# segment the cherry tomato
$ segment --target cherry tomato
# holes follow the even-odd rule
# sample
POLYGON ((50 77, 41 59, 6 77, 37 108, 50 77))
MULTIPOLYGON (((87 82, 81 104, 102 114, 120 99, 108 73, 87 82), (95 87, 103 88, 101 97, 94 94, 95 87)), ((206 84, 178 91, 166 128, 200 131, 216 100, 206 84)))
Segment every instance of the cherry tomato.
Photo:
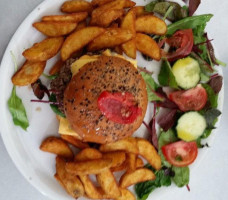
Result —
POLYGON ((176 91, 169 94, 169 96, 170 100, 177 104, 180 110, 185 112, 188 111, 198 111, 202 109, 206 104, 207 100, 207 93, 205 89, 200 85, 195 86, 197 87, 187 90, 176 91))
POLYGON ((98 107, 104 116, 106 116, 108 119, 117 123, 124 124, 128 124, 132 123, 136 120, 138 116, 142 114, 142 109, 138 107, 133 95, 131 93, 125 92, 120 92, 112 93, 105 91, 99 95, 98 102, 98 107))
POLYGON ((184 30, 180 30, 176 32, 173 36, 165 40, 171 47, 173 47, 177 49, 173 52, 169 53, 164 53, 163 51, 164 56, 169 60, 167 61, 174 61, 178 59, 183 58, 190 54, 192 50, 194 42, 192 29, 186 29, 184 30))
POLYGON ((179 141, 177 142, 171 143, 167 145, 163 146, 162 145, 162 150, 163 154, 168 162, 173 165, 179 167, 184 167, 189 165, 192 163, 193 163, 197 156, 198 152, 198 150, 196 142, 191 142, 179 141))

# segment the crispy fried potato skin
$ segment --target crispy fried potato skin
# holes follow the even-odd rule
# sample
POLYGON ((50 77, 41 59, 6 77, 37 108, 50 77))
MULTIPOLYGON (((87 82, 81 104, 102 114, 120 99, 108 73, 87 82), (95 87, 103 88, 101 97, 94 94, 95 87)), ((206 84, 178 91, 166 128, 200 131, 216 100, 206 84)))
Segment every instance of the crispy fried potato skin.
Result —
POLYGON ((64 38, 62 37, 55 37, 51 38, 47 38, 42 41, 38 43, 35 43, 32 47, 25 50, 22 54, 27 60, 35 62, 39 62, 46 61, 51 58, 55 56, 61 48, 64 41, 64 38))
POLYGON ((12 79, 11 79, 13 84, 17 86, 25 86, 30 84, 33 83, 38 80, 40 76, 43 72, 46 65, 46 61, 40 62, 38 62, 26 61, 17 72, 13 75, 12 79))
POLYGON ((147 35, 139 33, 137 33, 136 36, 136 46, 137 50, 138 50, 144 54, 158 61, 161 59, 161 51, 158 45, 152 38, 147 35))
POLYGON ((47 138, 41 143, 40 148, 43 152, 44 151, 51 153, 53 153, 60 156, 67 158, 73 158, 73 153, 72 151, 65 141, 64 141, 60 138, 59 138, 52 136, 47 138))
POLYGON ((61 51, 61 57, 63 61, 67 60, 73 53, 81 49, 86 46, 89 42, 91 42, 97 37, 106 31, 105 30, 105 29, 98 27, 87 27, 73 33, 67 37, 63 44, 61 51))
POLYGON ((61 9, 62 12, 70 13, 83 12, 91 12, 92 8, 92 7, 91 3, 84 0, 70 0, 72 1, 67 1, 62 4, 61 9))
POLYGON ((65 167, 66 163, 64 159, 59 156, 57 156, 56 159, 56 172, 55 177, 57 180, 65 189, 72 197, 77 198, 84 195, 85 192, 84 189, 83 185, 80 180, 76 175, 66 172, 65 167))
POLYGON ((154 180, 156 178, 154 174, 151 170, 144 168, 139 168, 134 171, 125 173, 121 178, 120 181, 120 187, 122 188, 126 188, 132 185, 134 185, 138 183, 150 180, 154 180))
POLYGON ((136 20, 136 30, 137 32, 141 32, 149 34, 164 35, 166 34, 167 30, 167 26, 165 22, 161 19, 153 15, 145 15, 138 17, 136 20))
POLYGON ((88 13, 86 12, 80 12, 76 13, 61 15, 51 15, 42 17, 42 21, 45 22, 45 21, 48 22, 73 22, 77 23, 82 21, 86 19, 88 15, 88 13))
POLYGON ((66 35, 72 32, 77 27, 77 23, 73 22, 51 22, 48 21, 44 22, 37 22, 33 24, 33 28, 34 27, 39 31, 45 35, 49 36, 50 37, 57 37, 66 35))
POLYGON ((132 39, 133 35, 131 31, 125 29, 117 28, 108 28, 110 29, 106 29, 106 31, 102 34, 93 40, 87 47, 88 51, 94 51, 103 49, 107 48, 111 48, 119 45, 132 39))

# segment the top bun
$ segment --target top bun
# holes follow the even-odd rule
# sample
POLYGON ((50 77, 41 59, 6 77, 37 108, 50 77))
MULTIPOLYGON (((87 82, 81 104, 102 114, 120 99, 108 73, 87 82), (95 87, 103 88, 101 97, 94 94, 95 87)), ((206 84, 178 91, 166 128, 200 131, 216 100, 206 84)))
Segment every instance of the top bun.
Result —
POLYGON ((130 136, 140 127, 144 118, 146 112, 148 101, 146 87, 145 83, 142 77, 135 67, 128 61, 119 57, 107 56, 100 56, 97 61, 92 62, 85 64, 71 80, 64 93, 64 107, 66 116, 73 129, 80 135, 83 141, 90 142, 101 143, 101 144, 113 142, 130 136), (136 103, 141 110, 141 115, 139 115, 133 123, 125 124, 115 123, 104 116, 98 107, 98 97, 104 90, 112 93, 119 92, 127 92, 133 95, 136 103))

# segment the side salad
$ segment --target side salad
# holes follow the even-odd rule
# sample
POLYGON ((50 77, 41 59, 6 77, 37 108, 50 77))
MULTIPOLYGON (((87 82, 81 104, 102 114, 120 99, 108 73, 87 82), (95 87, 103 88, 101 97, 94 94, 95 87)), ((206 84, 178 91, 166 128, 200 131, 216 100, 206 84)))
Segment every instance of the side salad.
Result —
POLYGON ((216 66, 220 65, 225 66, 225 64, 218 60, 215 56, 213 47, 210 39, 205 31, 206 25, 213 16, 212 14, 196 15, 192 16, 200 4, 200 0, 190 0, 188 4, 182 7, 176 3, 168 1, 153 1, 145 6, 146 12, 153 12, 166 18, 170 23, 166 35, 161 37, 153 36, 158 42, 163 49, 162 52, 163 57, 160 72, 158 76, 158 83, 145 71, 141 73, 147 84, 147 88, 149 101, 153 102, 155 110, 154 114, 149 125, 145 124, 151 135, 151 141, 158 151, 162 159, 162 169, 157 171, 147 164, 146 167, 152 170, 156 175, 156 180, 139 183, 135 186, 135 191, 139 200, 144 200, 157 188, 164 186, 170 186, 173 181, 179 187, 186 186, 190 192, 189 181, 190 171, 188 166, 193 163, 197 156, 199 148, 208 147, 208 144, 202 144, 202 140, 208 137, 211 133, 221 113, 218 109, 218 95, 222 87, 223 77, 217 73, 216 66), (156 130, 156 123, 160 126, 160 131, 156 130))

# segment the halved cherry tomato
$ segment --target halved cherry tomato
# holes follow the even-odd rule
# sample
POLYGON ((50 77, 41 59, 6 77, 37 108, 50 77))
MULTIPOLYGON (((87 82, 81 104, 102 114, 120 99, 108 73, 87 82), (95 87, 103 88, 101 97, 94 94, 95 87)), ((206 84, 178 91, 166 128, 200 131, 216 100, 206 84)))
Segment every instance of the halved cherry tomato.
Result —
POLYGON ((142 109, 138 107, 132 94, 127 92, 120 92, 112 93, 105 91, 100 94, 100 95, 98 99, 98 107, 104 116, 106 116, 108 119, 117 123, 124 124, 129 124, 134 122, 137 118, 139 116, 142 114, 142 109))
POLYGON ((180 30, 176 32, 173 36, 165 40, 171 47, 173 47, 177 49, 173 52, 169 53, 163 52, 163 56, 167 58, 169 62, 170 61, 174 61, 178 59, 183 58, 190 54, 192 50, 194 42, 192 29, 187 29, 183 30, 180 30))
POLYGON ((191 142, 179 141, 177 142, 171 143, 162 147, 162 152, 168 162, 173 165, 179 167, 184 167, 189 165, 192 163, 193 163, 197 156, 198 152, 198 150, 196 142, 191 142))
POLYGON ((169 94, 169 96, 170 100, 171 100, 178 105, 179 109, 185 112, 188 111, 198 111, 202 109, 206 104, 207 100, 207 93, 205 89, 200 85, 195 86, 197 87, 187 90, 176 91, 169 94))

